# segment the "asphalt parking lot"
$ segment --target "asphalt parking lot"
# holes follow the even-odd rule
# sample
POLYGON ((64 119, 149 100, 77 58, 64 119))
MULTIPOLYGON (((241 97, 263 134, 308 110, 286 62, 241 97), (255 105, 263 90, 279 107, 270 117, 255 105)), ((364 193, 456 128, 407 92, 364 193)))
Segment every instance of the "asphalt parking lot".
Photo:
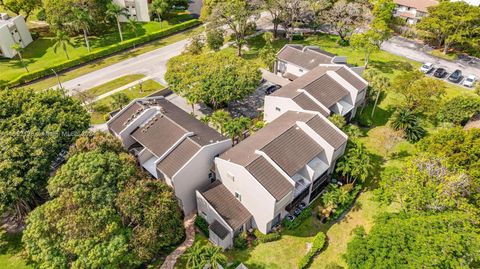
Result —
POLYGON ((457 82, 453 82, 448 79, 452 72, 456 71, 454 70, 449 70, 448 67, 439 65, 440 66, 434 66, 434 68, 427 73, 426 74, 426 75, 437 79, 442 80, 453 85, 461 86, 462 87, 466 89, 473 90, 479 82, 478 80, 480 79, 480 78, 476 76, 476 81, 473 87, 467 87, 463 85, 464 80, 471 74, 466 74, 461 70, 462 71, 462 75, 459 81, 457 82), (439 68, 443 68, 446 70, 446 74, 443 77, 439 78, 434 76, 435 71, 439 68))

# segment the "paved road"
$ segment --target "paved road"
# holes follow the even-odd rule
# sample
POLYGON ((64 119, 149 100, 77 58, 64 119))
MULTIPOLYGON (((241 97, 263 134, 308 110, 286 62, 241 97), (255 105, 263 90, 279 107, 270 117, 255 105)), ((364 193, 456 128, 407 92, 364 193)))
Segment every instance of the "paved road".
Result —
POLYGON ((468 75, 473 74, 478 78, 480 78, 480 68, 479 66, 467 64, 459 60, 455 61, 450 61, 435 57, 425 52, 422 45, 409 40, 397 37, 395 37, 387 41, 382 44, 382 49, 393 54, 408 58, 409 59, 424 63, 425 62, 429 62, 433 63, 436 68, 441 67, 445 68, 449 73, 457 69, 461 69, 464 76, 468 75))
POLYGON ((77 91, 83 91, 105 83, 119 77, 131 74, 142 74, 149 76, 163 84, 167 83, 162 79, 166 71, 166 64, 169 59, 180 54, 183 50, 188 41, 186 40, 181 40, 181 41, 171 44, 149 52, 140 55, 120 62, 76 78, 66 82, 62 82, 62 86, 71 93, 75 93, 77 91))
POLYGON ((190 3, 188 10, 193 16, 198 18, 199 17, 201 13, 201 9, 203 5, 203 1, 201 0, 192 0, 190 3))

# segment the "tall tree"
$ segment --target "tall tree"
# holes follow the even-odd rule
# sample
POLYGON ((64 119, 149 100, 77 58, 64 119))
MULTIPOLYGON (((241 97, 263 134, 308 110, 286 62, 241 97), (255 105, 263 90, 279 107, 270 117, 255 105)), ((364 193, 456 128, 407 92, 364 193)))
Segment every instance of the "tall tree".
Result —
POLYGON ((91 52, 91 50, 88 37, 88 33, 91 25, 95 24, 94 23, 92 16, 88 13, 88 10, 75 7, 73 9, 72 7, 73 18, 71 22, 71 23, 76 31, 82 31, 83 33, 86 46, 89 52, 91 52))
POLYGON ((295 27, 298 27, 301 20, 309 6, 307 0, 279 0, 280 8, 281 12, 280 13, 280 22, 286 32, 286 36, 290 42, 292 41, 295 27))
POLYGON ((239 138, 241 140, 243 137, 244 132, 248 130, 251 124, 251 122, 250 118, 241 116, 243 117, 237 117, 232 119, 228 121, 224 124, 225 135, 227 135, 232 140, 232 144, 234 144, 235 138, 239 138))
POLYGON ((335 3, 331 9, 329 9, 325 16, 326 22, 330 28, 331 31, 338 35, 343 42, 347 42, 347 37, 358 27, 365 23, 369 16, 369 10, 363 3, 354 1, 339 0, 335 3))
POLYGON ((37 92, 25 89, 6 90, 0 92, 0 144, 2 148, 0 155, 0 215, 8 214, 15 221, 21 222, 28 212, 44 199, 45 187, 49 174, 55 166, 60 153, 66 150, 79 134, 89 127, 89 118, 88 114, 78 101, 56 90, 49 90, 37 92))
POLYGON ((29 70, 25 62, 24 61, 22 54, 24 50, 24 49, 21 44, 17 43, 14 44, 10 47, 17 53, 17 57, 18 56, 21 63, 27 72, 28 74, 29 70))
POLYGON ((57 53, 57 51, 60 47, 63 50, 68 60, 69 58, 70 60, 68 53, 68 48, 67 46, 69 45, 73 47, 74 45, 71 40, 71 39, 65 31, 58 30, 53 40, 54 41, 53 48, 54 53, 57 53))
POLYGON ((127 9, 118 5, 113 2, 112 2, 107 5, 106 17, 108 20, 112 20, 116 21, 117 27, 119 34, 121 43, 122 41, 123 43, 123 36, 119 18, 121 17, 119 16, 123 16, 127 17, 128 15, 127 9))
POLYGON ((429 15, 424 18, 418 23, 416 27, 421 30, 425 31, 425 37, 436 40, 438 46, 443 46, 443 52, 445 55, 453 44, 476 44, 473 42, 478 42, 478 38, 473 37, 476 35, 478 36, 478 25, 480 25, 480 8, 466 3, 462 1, 457 1, 453 2, 447 1, 441 1, 439 4, 428 8, 429 15))
POLYGON ((270 32, 267 32, 263 34, 263 38, 265 42, 265 46, 262 47, 259 52, 259 56, 262 61, 267 67, 270 71, 273 71, 276 58, 276 55, 277 51, 273 46, 274 35, 270 32))
POLYGON ((161 29, 162 27, 162 19, 165 14, 169 11, 171 7, 169 1, 167 0, 153 0, 152 3, 153 10, 154 10, 159 20, 160 26, 161 29))
POLYGON ((394 214, 386 214, 378 218, 375 224, 367 235, 363 229, 357 229, 354 238, 347 246, 347 252, 344 256, 349 268, 355 269, 366 268, 378 269, 383 268, 476 268, 480 260, 480 230, 468 214, 456 212, 447 212, 433 215, 424 214, 418 215, 394 214))
POLYGON ((278 38, 278 26, 280 25, 281 21, 281 7, 280 2, 283 0, 264 0, 262 3, 262 7, 266 9, 269 13, 271 17, 271 21, 273 26, 273 32, 274 38, 278 38))
POLYGON ((245 39, 248 33, 251 23, 258 17, 258 8, 253 1, 243 0, 227 0, 216 3, 209 18, 210 22, 218 27, 222 27, 225 25, 232 33, 233 41, 237 49, 237 55, 242 56, 242 48, 246 41, 245 39))
POLYGON ((120 92, 113 95, 110 97, 112 98, 111 105, 113 108, 114 109, 122 109, 123 107, 124 106, 130 102, 130 98, 124 93, 120 92))
POLYGON ((347 184, 353 184, 359 179, 363 181, 369 177, 372 167, 370 156, 365 146, 361 142, 354 140, 348 142, 346 153, 342 156, 340 160, 338 161, 336 171, 345 177, 347 184))
POLYGON ((28 18, 31 14, 31 12, 38 8, 39 8, 43 5, 42 4, 41 0, 1 0, 0 3, 4 8, 16 14, 16 15, 20 15, 22 11, 25 15, 25 20, 29 19, 28 18))
POLYGON ((255 90, 261 77, 260 70, 249 62, 226 51, 219 51, 221 52, 211 54, 191 55, 184 54, 173 58, 167 63, 167 71, 165 78, 173 92, 185 97, 192 93, 198 96, 202 102, 214 108, 220 108, 226 106, 229 102, 243 98, 255 90))

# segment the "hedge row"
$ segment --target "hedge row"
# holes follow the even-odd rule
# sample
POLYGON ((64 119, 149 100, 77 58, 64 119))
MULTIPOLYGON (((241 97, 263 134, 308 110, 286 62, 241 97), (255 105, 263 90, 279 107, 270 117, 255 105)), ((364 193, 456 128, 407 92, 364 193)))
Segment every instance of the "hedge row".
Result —
POLYGON ((311 249, 302 257, 298 263, 298 269, 303 269, 308 267, 313 257, 324 247, 326 239, 326 235, 322 232, 319 232, 314 238, 313 240, 311 249))
POLYGON ((85 63, 122 51, 147 42, 155 40, 192 27, 200 24, 201 23, 198 19, 193 19, 173 26, 168 28, 157 31, 150 34, 127 40, 123 42, 106 47, 100 50, 89 53, 76 59, 66 61, 62 63, 39 70, 21 75, 15 79, 4 85, 5 86, 12 87, 38 79, 52 74, 52 69, 58 72, 85 63))
POLYGON ((263 243, 272 242, 281 239, 281 234, 278 232, 273 232, 266 234, 261 233, 259 230, 255 229, 254 232, 255 237, 257 238, 258 242, 263 243))
POLYGON ((195 225, 204 233, 206 237, 209 237, 209 225, 207 221, 202 217, 198 215, 197 215, 195 219, 195 225))

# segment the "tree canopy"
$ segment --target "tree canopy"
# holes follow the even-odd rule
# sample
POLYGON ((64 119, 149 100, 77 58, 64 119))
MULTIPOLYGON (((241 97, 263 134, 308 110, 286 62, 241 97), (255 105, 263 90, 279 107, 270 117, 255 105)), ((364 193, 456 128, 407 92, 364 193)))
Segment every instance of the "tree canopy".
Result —
POLYGON ((217 53, 196 55, 181 55, 171 59, 167 65, 167 71, 165 78, 169 85, 172 91, 184 97, 188 100, 200 101, 214 108, 218 108, 226 106, 229 102, 243 98, 255 90, 260 80, 261 76, 260 72, 254 64, 232 54, 232 53, 222 51, 217 53))
POLYGON ((33 210, 29 216, 22 240, 29 260, 43 268, 132 268, 152 261, 163 248, 176 244, 183 238, 183 229, 180 209, 170 187, 159 181, 149 179, 139 170, 133 157, 124 151, 120 151, 120 145, 109 135, 98 133, 82 136, 71 149, 68 160, 49 181, 47 187, 51 200, 33 210))
POLYGON ((33 11, 37 8, 41 7, 43 1, 39 0, 0 0, 0 4, 8 10, 18 15, 19 15, 23 12, 25 15, 25 20, 27 20, 31 13, 33 11))
POLYGON ((62 151, 66 151, 77 136, 89 127, 89 115, 77 100, 63 95, 62 91, 50 90, 39 92, 26 89, 0 90, 0 144, 2 149, 0 153, 0 214, 9 213, 16 217, 17 222, 21 220, 44 196, 47 180, 55 162, 62 151))
POLYGON ((469 215, 461 212, 445 212, 433 215, 423 214, 417 215, 395 214, 387 214, 377 218, 375 225, 367 235, 363 229, 357 229, 354 239, 348 244, 345 259, 349 267, 354 269, 359 268, 475 268, 480 260, 480 230, 477 225, 473 224, 469 215))
POLYGON ((480 112, 480 98, 476 97, 468 96, 457 96, 443 102, 441 105, 437 115, 437 120, 441 122, 449 123, 453 123, 455 125, 465 125, 470 118, 480 112))

